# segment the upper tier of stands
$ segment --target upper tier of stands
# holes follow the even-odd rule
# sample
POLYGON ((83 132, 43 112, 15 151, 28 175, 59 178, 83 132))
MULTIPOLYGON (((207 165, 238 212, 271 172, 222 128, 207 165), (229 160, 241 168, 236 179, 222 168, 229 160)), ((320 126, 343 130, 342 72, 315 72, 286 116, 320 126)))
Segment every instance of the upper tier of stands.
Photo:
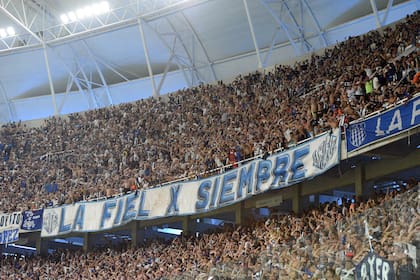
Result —
POLYGON ((20 123, 12 123, 2 126, 0 140, 0 153, 1 157, 0 174, 0 212, 7 212, 31 209, 112 195, 132 189, 150 187, 172 180, 198 174, 221 167, 227 163, 234 164, 240 160, 290 146, 338 125, 339 121, 348 122, 383 108, 415 93, 419 87, 419 79, 414 78, 420 67, 418 44, 419 40, 420 13, 416 12, 394 27, 351 38, 326 51, 322 56, 314 55, 308 60, 297 63, 293 66, 278 66, 271 72, 265 74, 257 72, 244 76, 239 76, 229 84, 204 85, 184 90, 164 96, 63 117, 46 119, 41 127, 29 128, 20 123), (406 55, 401 55, 410 46, 415 50, 406 55))

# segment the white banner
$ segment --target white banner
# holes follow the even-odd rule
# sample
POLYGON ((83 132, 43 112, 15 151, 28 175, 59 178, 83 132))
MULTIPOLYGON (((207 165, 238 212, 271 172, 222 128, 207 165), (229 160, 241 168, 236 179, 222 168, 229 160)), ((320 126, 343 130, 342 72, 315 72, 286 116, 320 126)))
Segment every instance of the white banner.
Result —
POLYGON ((255 160, 222 174, 208 178, 194 181, 183 182, 158 188, 144 190, 116 198, 94 202, 83 202, 44 210, 41 237, 47 237, 55 236, 74 232, 91 232, 104 230, 123 225, 135 219, 139 220, 154 219, 161 217, 189 215, 213 210, 270 190, 283 188, 324 173, 339 162, 340 148, 340 130, 336 128, 334 132, 324 134, 288 150, 272 155, 265 160, 261 159, 255 160))
POLYGON ((0 244, 5 244, 17 241, 19 236, 19 231, 22 221, 22 214, 19 212, 12 212, 14 213, 6 214, 0 214, 0 244))
POLYGON ((19 212, 12 212, 14 213, 6 214, 0 214, 0 231, 4 230, 5 229, 9 229, 20 228, 20 227, 22 220, 22 214, 19 212))

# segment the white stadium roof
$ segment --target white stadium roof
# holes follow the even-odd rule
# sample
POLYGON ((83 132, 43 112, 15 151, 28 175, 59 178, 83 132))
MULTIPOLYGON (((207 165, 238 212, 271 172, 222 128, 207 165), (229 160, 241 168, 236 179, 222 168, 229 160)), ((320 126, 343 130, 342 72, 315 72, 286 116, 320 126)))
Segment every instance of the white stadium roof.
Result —
POLYGON ((223 0, 111 0, 105 1, 59 0, 0 0, 0 123, 41 118, 102 107, 174 91, 181 88, 232 78, 238 74, 287 61, 334 44, 345 39, 391 23, 419 9, 419 0, 223 0))

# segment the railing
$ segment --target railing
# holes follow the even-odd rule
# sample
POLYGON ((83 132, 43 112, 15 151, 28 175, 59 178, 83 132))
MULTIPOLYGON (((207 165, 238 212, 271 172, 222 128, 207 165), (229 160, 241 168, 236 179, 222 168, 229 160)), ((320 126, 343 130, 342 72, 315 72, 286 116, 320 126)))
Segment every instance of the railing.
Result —
MULTIPOLYGON (((389 105, 381 109, 371 113, 365 116, 351 122, 349 123, 351 124, 359 122, 382 113, 387 110, 403 104, 407 102, 407 101, 412 98, 405 98, 401 100, 400 100, 395 103, 389 105)), ((420 96, 420 91, 411 97, 414 98, 420 96)))

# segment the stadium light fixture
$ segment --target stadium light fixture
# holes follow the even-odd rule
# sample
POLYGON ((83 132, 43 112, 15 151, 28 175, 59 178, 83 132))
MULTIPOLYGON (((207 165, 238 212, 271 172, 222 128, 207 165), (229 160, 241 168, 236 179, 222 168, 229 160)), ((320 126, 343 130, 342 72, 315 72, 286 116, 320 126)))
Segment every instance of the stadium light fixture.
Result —
POLYGON ((8 35, 11 36, 17 35, 16 34, 16 33, 13 27, 7 27, 7 29, 6 30, 8 35))
POLYGON ((86 17, 91 17, 93 14, 93 8, 90 6, 88 6, 83 9, 86 17))
POLYGON ((84 19, 85 17, 85 13, 84 9, 78 9, 76 12, 77 18, 80 19, 84 19))
POLYGON ((73 22, 77 20, 77 16, 76 15, 73 11, 68 13, 68 18, 71 19, 69 20, 73 22))
POLYGON ((0 37, 3 38, 7 37, 7 33, 5 29, 0 29, 0 37))
POLYGON ((11 36, 15 36, 16 34, 15 30, 13 29, 15 28, 8 26, 10 27, 5 28, 1 28, 0 31, 0 36, 1 38, 5 38, 11 36))
POLYGON ((60 16, 62 23, 65 24, 92 17, 93 16, 97 16, 103 14, 104 14, 110 11, 110 6, 108 2, 107 1, 104 1, 97 3, 87 6, 65 13, 60 16))
POLYGON ((61 21, 65 24, 66 24, 70 21, 67 15, 66 14, 62 14, 61 17, 61 21))

